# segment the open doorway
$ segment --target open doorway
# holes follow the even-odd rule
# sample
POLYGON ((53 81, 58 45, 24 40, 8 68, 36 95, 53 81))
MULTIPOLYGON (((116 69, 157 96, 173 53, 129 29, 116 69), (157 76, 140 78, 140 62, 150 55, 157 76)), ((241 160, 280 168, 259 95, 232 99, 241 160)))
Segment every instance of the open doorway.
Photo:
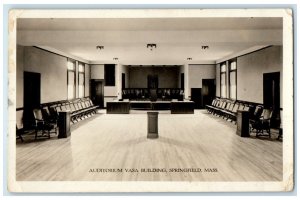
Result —
POLYGON ((23 99, 24 107, 23 122, 25 130, 26 129, 31 129, 34 123, 33 109, 39 107, 41 102, 41 75, 40 73, 28 72, 24 72, 24 95, 23 99))
POLYGON ((94 105, 96 105, 100 107, 98 108, 103 108, 104 106, 104 85, 102 80, 97 80, 93 79, 92 81, 91 79, 91 85, 90 83, 91 91, 91 99, 94 105))
POLYGON ((271 123, 271 126, 277 123, 276 120, 277 119, 279 114, 280 114, 280 72, 274 72, 272 73, 264 73, 263 76, 263 103, 265 108, 271 108, 273 111, 271 123))
POLYGON ((215 79, 202 79, 202 106, 204 109, 206 105, 210 105, 215 97, 216 89, 215 79))

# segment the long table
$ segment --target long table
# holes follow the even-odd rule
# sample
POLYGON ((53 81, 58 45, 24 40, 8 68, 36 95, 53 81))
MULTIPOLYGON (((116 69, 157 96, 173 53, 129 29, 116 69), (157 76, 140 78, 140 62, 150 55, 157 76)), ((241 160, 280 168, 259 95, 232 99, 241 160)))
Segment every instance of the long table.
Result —
POLYGON ((130 109, 135 110, 171 110, 171 114, 193 114, 194 112, 194 102, 192 101, 115 101, 111 102, 107 102, 107 113, 110 114, 129 114, 130 110, 130 109))

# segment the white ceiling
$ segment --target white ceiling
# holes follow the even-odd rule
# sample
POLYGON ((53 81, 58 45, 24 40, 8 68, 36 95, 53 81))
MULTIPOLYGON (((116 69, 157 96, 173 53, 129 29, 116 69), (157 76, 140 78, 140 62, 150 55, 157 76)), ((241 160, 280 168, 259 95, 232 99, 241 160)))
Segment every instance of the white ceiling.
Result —
POLYGON ((40 46, 57 50, 94 63, 113 63, 115 56, 119 58, 117 62, 128 65, 153 64, 169 64, 200 63, 209 63, 251 48, 256 46, 277 45, 282 45, 282 18, 142 18, 117 18, 83 19, 36 19, 22 18, 17 20, 17 43, 21 45, 40 46), (149 43, 153 43, 157 44, 157 48, 151 51, 145 47, 149 43), (97 45, 105 46, 103 50, 96 50, 97 45), (203 45, 208 45, 209 49, 204 51, 201 47, 203 45), (187 57, 192 57, 192 61, 187 61, 187 57))
POLYGON ((282 21, 277 18, 244 18, 174 18, 145 18, 141 19, 135 18, 125 18, 109 19, 105 18, 91 19, 59 19, 55 18, 49 19, 28 19, 24 18, 18 20, 18 30, 74 30, 72 31, 82 30, 115 31, 142 31, 140 30, 152 31, 156 30, 169 31, 173 30, 177 31, 194 30, 235 30, 244 29, 248 30, 265 29, 282 29, 282 21))

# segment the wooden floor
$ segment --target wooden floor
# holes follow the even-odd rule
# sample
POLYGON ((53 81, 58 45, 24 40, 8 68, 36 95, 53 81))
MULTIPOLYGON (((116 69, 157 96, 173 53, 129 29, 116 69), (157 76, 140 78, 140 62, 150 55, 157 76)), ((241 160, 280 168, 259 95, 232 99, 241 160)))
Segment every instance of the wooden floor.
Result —
POLYGON ((111 181, 277 181, 282 180, 282 142, 276 140, 277 134, 273 134, 272 139, 264 138, 257 138, 253 135, 249 138, 241 138, 235 134, 236 125, 210 114, 203 110, 198 110, 193 114, 182 114, 172 115, 165 112, 159 113, 159 139, 147 139, 147 116, 145 112, 124 115, 100 113, 88 119, 73 125, 71 138, 59 139, 53 134, 52 138, 33 142, 30 135, 25 137, 25 143, 17 142, 17 181, 41 180, 57 181, 64 180, 88 181, 86 180, 111 181), (185 170, 185 172, 178 172, 178 170, 185 170), (193 172, 187 170, 194 170, 193 172))

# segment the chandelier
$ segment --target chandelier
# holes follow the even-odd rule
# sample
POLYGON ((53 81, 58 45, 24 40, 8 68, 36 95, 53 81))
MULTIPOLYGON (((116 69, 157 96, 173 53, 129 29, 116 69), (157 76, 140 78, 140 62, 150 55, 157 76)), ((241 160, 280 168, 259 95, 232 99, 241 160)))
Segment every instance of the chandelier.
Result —
POLYGON ((157 45, 155 44, 147 44, 147 48, 149 48, 152 52, 153 49, 157 47, 157 45))

